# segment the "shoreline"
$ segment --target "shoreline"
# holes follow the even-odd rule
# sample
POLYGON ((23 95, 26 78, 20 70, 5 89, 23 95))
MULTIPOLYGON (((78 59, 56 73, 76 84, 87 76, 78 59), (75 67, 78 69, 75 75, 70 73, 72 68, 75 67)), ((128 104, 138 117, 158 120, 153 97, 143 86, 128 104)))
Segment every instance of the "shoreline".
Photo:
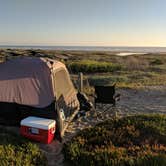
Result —
POLYGON ((148 54, 149 53, 166 53, 166 47, 124 47, 118 46, 120 47, 112 46, 108 47, 102 46, 36 46, 26 45, 28 46, 20 45, 0 45, 0 50, 6 49, 17 50, 34 50, 57 51, 80 51, 87 52, 85 51, 100 52, 106 52, 123 53, 133 53, 137 54, 144 53, 148 54))

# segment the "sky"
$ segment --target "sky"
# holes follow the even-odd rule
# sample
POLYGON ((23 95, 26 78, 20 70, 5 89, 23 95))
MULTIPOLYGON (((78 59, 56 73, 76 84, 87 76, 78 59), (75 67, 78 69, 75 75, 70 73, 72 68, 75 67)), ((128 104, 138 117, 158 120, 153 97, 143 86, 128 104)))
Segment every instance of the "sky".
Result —
POLYGON ((42 45, 65 46, 157 46, 166 47, 166 0, 0 0, 0 45, 42 45))

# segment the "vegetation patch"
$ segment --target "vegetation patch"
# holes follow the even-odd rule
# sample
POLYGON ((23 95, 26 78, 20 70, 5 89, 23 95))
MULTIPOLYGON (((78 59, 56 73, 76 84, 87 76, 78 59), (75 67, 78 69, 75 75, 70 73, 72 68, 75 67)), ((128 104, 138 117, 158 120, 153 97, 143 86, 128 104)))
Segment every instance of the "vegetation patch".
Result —
POLYGON ((97 73, 104 72, 111 72, 118 71, 122 69, 122 66, 117 64, 114 64, 110 62, 103 62, 102 60, 102 62, 91 60, 82 60, 80 61, 73 61, 67 62, 67 65, 70 70, 75 73, 81 72, 88 73, 92 73, 99 72, 97 73))
POLYGON ((156 59, 152 60, 150 64, 153 65, 162 65, 163 63, 164 62, 160 59, 156 59))
POLYGON ((154 166, 166 166, 166 115, 138 115, 136 116, 125 117, 120 119, 111 119, 101 123, 92 128, 86 129, 77 134, 70 142, 66 144, 64 148, 65 156, 66 160, 72 162, 72 165, 89 166, 137 166, 145 166, 149 165, 154 166))
POLYGON ((142 71, 135 71, 129 72, 123 71, 125 72, 119 72, 111 73, 96 75, 88 75, 88 77, 87 78, 91 86, 100 85, 111 85, 115 83, 116 83, 117 86, 123 88, 140 88, 145 86, 162 85, 166 85, 166 75, 163 73, 157 74, 159 73, 147 71, 146 73, 142 71))
POLYGON ((29 166, 37 166, 35 165, 45 166, 47 165, 47 161, 44 155, 39 149, 39 147, 35 144, 32 143, 18 135, 0 127, 1 132, 0 133, 0 165, 3 166, 22 166, 20 165, 29 166))
POLYGON ((97 75, 93 76, 89 76, 88 79, 88 80, 90 84, 90 85, 94 86, 97 85, 101 86, 100 85, 104 86, 105 85, 111 85, 115 83, 124 82, 129 82, 129 80, 126 76, 125 78, 125 74, 124 76, 113 75, 109 74, 111 75, 106 74, 108 75, 95 76, 97 75))

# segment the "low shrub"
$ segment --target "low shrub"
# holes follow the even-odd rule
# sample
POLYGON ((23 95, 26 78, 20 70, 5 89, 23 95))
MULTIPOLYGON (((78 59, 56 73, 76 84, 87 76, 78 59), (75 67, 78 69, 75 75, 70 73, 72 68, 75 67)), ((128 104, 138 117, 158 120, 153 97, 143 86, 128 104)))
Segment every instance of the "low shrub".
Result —
POLYGON ((122 66, 117 64, 115 64, 108 62, 101 62, 90 60, 81 60, 83 61, 79 61, 67 62, 67 66, 72 72, 76 73, 81 72, 86 73, 107 72, 112 72, 117 71, 122 69, 122 66))
POLYGON ((92 128, 85 129, 79 133, 68 143, 64 147, 64 151, 66 160, 70 161, 74 165, 87 166, 144 166, 148 165, 153 166, 166 166, 166 115, 140 115, 138 116, 125 117, 120 119, 111 119, 101 123, 92 128))
POLYGON ((132 71, 140 71, 148 69, 149 65, 149 63, 145 58, 138 56, 128 56, 124 57, 125 62, 124 60, 123 62, 124 66, 125 66, 125 70, 132 71))
POLYGON ((129 82, 129 79, 125 76, 120 76, 117 74, 116 76, 112 75, 109 75, 105 76, 107 75, 99 76, 92 76, 88 77, 89 84, 92 86, 99 85, 105 86, 106 85, 111 85, 115 83, 124 82, 129 82))
POLYGON ((26 139, 22 138, 22 137, 15 134, 10 131, 0 128, 1 132, 0 133, 0 165, 3 166, 22 166, 20 165, 29 166, 37 166, 35 165, 46 166, 47 164, 47 162, 46 158, 37 145, 32 143, 26 139))
POLYGON ((154 59, 153 62, 152 60, 150 64, 153 65, 162 65, 163 63, 164 62, 160 59, 154 59))

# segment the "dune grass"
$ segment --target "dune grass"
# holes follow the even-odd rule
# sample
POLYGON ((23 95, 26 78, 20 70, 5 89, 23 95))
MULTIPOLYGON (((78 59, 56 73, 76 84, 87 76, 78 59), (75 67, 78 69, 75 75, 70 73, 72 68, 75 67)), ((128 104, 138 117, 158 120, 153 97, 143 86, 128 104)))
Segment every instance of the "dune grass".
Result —
POLYGON ((28 166, 37 166, 35 165, 45 166, 47 165, 47 161, 45 157, 41 151, 40 151, 38 146, 36 144, 32 143, 26 139, 12 132, 2 128, 1 126, 0 128, 1 132, 0 133, 0 165, 3 166, 23 166, 21 165, 28 166))
POLYGON ((166 166, 166 115, 140 115, 136 116, 125 117, 120 119, 111 119, 99 124, 92 128, 86 129, 83 130, 68 143, 64 147, 65 156, 66 160, 71 162, 72 165, 89 166, 145 166, 149 165, 152 166, 166 166))
POLYGON ((103 56, 91 54, 90 53, 88 54, 89 58, 85 55, 86 58, 91 60, 86 60, 84 59, 84 55, 78 57, 74 56, 72 61, 67 61, 67 65, 71 74, 76 74, 74 73, 82 72, 84 73, 84 77, 89 81, 90 85, 94 86, 95 85, 110 85, 116 82, 118 87, 123 88, 131 88, 133 89, 142 88, 146 86, 159 86, 166 85, 166 56, 158 54, 158 55, 153 54, 143 55, 138 55, 123 57, 119 57, 111 55, 105 54, 104 58, 103 60, 103 56))
POLYGON ((135 71, 130 72, 126 72, 114 73, 115 74, 110 73, 99 75, 89 75, 86 77, 88 80, 90 84, 90 85, 94 86, 95 85, 111 85, 115 83, 117 83, 117 86, 121 88, 140 88, 146 86, 155 86, 166 85, 166 76, 164 73, 160 73, 160 74, 154 72, 148 71, 147 72, 141 71, 135 71))

